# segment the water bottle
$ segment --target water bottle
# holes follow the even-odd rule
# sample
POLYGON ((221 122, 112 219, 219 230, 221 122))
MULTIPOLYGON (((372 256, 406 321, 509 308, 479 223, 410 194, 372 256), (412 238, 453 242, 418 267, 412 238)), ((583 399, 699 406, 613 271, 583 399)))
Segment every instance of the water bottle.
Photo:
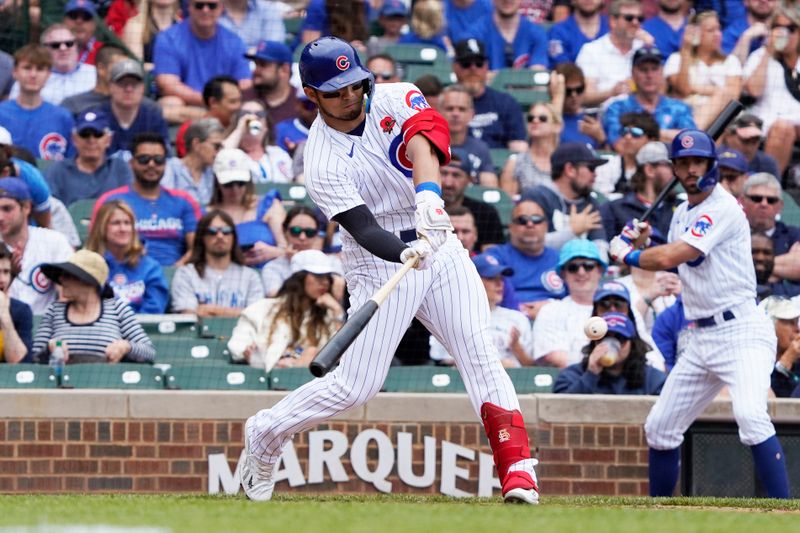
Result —
POLYGON ((789 34, 788 30, 784 28, 776 28, 775 31, 774 50, 778 52, 783 52, 788 44, 789 34))
POLYGON ((262 132, 263 128, 262 123, 257 120, 249 120, 247 124, 248 129, 250 134, 254 136, 258 135, 262 132))
POLYGON ((57 386, 61 388, 62 384, 63 371, 65 364, 65 355, 61 340, 57 340, 53 351, 50 353, 49 364, 55 377, 57 386))
POLYGON ((613 366, 617 362, 621 348, 621 343, 617 338, 608 336, 602 339, 601 343, 606 345, 608 348, 607 352, 599 361, 600 366, 607 368, 613 366))

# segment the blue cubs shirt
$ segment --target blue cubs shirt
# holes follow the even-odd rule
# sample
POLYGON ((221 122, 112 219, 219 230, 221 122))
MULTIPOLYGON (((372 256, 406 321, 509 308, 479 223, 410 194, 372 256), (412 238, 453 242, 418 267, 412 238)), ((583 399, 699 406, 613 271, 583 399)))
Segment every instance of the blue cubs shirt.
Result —
POLYGON ((678 30, 674 30, 668 23, 658 16, 654 16, 643 23, 642 28, 654 37, 655 45, 661 52, 664 58, 666 58, 673 53, 679 51, 686 25, 685 21, 678 30))
POLYGON ((71 134, 74 123, 71 114, 65 108, 44 102, 37 108, 31 110, 22 108, 14 99, 0 103, 0 125, 6 128, 10 132, 15 145, 22 147, 30 151, 37 159, 54 160, 60 160, 73 156, 74 150, 71 144, 71 134))
POLYGON ((308 139, 309 129, 297 118, 292 119, 287 119, 276 124, 275 131, 276 145, 288 152, 293 151, 297 144, 308 139), (291 148, 287 145, 290 143, 293 144, 291 148))
POLYGON ((476 0, 467 7, 463 8, 454 4, 451 0, 445 0, 445 11, 446 25, 449 37, 453 43, 470 38, 480 38, 482 41, 482 36, 477 36, 472 34, 472 27, 484 20, 491 20, 493 9, 491 0, 476 0))
POLYGON ((555 271, 558 263, 558 251, 551 248, 545 247, 541 255, 534 257, 528 256, 523 254, 509 243, 491 247, 486 253, 498 259, 500 263, 512 268, 515 274, 507 279, 509 279, 519 302, 525 303, 538 301, 552 298, 559 299, 563 298, 566 294, 564 282, 555 271))
MULTIPOLYGON (((691 109, 682 101, 669 97, 661 96, 653 114, 661 129, 677 129, 696 128, 691 109)), ((609 105, 603 117, 603 126, 606 132, 609 144, 613 144, 619 139, 621 130, 620 117, 627 113, 647 112, 641 105, 634 95, 629 95, 628 97, 615 101, 609 105)))
POLYGON ((549 60, 547 52, 547 38, 545 33, 542 29, 525 18, 521 19, 517 32, 512 43, 507 43, 499 31, 492 18, 477 23, 473 30, 476 38, 480 39, 484 42, 489 60, 489 70, 495 70, 506 68, 522 69, 534 65, 538 65, 548 68, 549 60))
POLYGON ((585 35, 581 30, 573 14, 572 15, 561 22, 552 25, 549 31, 548 38, 548 53, 551 67, 554 67, 561 63, 568 62, 574 63, 581 48, 585 44, 603 36, 609 31, 608 17, 601 15, 600 24, 600 29, 597 35, 591 38, 585 35))
POLYGON ((110 253, 105 252, 104 257, 109 267, 109 284, 112 288, 116 297, 125 300, 135 313, 156 314, 165 314, 169 298, 169 290, 161 267, 157 261, 147 255, 141 256, 136 266, 118 261, 110 253))

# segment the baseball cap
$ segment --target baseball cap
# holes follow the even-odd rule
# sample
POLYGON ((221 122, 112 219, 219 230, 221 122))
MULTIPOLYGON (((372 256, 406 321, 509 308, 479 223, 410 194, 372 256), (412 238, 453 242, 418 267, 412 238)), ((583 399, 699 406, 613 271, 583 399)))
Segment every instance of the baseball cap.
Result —
POLYGON ((404 3, 400 0, 386 0, 380 10, 379 15, 382 16, 408 16, 408 11, 404 3))
POLYGON ((578 258, 584 258, 597 261, 602 267, 604 272, 607 268, 607 263, 601 255, 598 247, 594 242, 584 239, 573 239, 564 244, 560 250, 557 270, 560 272, 564 266, 573 259, 578 258))
POLYGON ((495 257, 486 253, 482 253, 472 258, 479 275, 483 278, 493 278, 499 275, 506 276, 512 276, 514 273, 513 269, 503 264, 495 257))
POLYGON ((30 190, 25 182, 21 178, 8 177, 0 179, 0 198, 8 198, 19 201, 31 200, 30 190))
POLYGON ((608 312, 601 316, 607 323, 609 333, 615 333, 626 339, 632 339, 635 335, 635 329, 633 324, 629 317, 624 314, 616 312, 608 312))
POLYGON ((74 131, 79 133, 85 130, 91 130, 99 132, 104 132, 110 127, 107 119, 104 114, 96 111, 84 111, 77 116, 74 131))
POLYGON ((235 182, 248 182, 252 180, 251 169, 252 164, 250 159, 241 149, 235 148, 227 148, 221 150, 215 157, 213 165, 213 171, 219 184, 224 185, 235 182))
POLYGON ((144 80, 145 75, 142 67, 140 63, 131 59, 124 59, 113 64, 111 68, 111 81, 116 82, 127 76, 133 76, 140 80, 144 80))
POLYGON ((280 63, 292 63, 292 52, 282 41, 260 40, 254 48, 249 49, 245 55, 245 59, 258 60, 280 63))
POLYGON ((791 320, 800 318, 800 307, 792 300, 787 298, 776 296, 770 296, 761 301, 759 307, 772 319, 791 320))
POLYGON ((607 160, 596 155, 594 151, 586 144, 574 142, 560 144, 551 155, 551 167, 563 167, 567 163, 586 163, 593 169, 607 163, 607 160))
POLYGON ((449 167, 453 167, 461 170, 469 175, 471 171, 469 161, 464 158, 461 158, 460 155, 452 154, 450 159, 448 163, 443 166, 449 167))
POLYGON ((0 126, 0 145, 13 145, 13 140, 10 132, 4 127, 0 126))
POLYGON ((647 61, 657 62, 660 64, 664 62, 664 57, 661 51, 655 45, 645 45, 640 48, 634 53, 633 60, 633 65, 635 66, 647 61))
POLYGON ((761 138, 762 134, 763 120, 754 114, 746 113, 739 116, 734 122, 731 128, 738 136, 744 139, 749 139, 757 136, 761 138))
POLYGON ((651 164, 665 162, 671 162, 668 148, 664 143, 656 141, 651 141, 640 148, 635 157, 637 165, 651 164))
POLYGON ((608 281, 601 284, 596 291, 593 298, 593 302, 597 302, 609 296, 615 296, 625 299, 630 305, 630 295, 628 289, 622 284, 616 281, 608 281))
POLYGON ((97 253, 86 249, 82 249, 73 253, 66 262, 58 263, 46 263, 41 265, 42 273, 57 284, 62 274, 66 273, 71 275, 90 285, 94 285, 98 288, 104 287, 109 275, 109 268, 104 258, 97 253))
POLYGON ((749 166, 747 161, 743 154, 737 150, 729 148, 726 148, 718 154, 718 165, 721 167, 732 169, 740 173, 747 173, 749 166))
POLYGON ((88 13, 93 16, 97 16, 97 12, 96 8, 91 0, 70 0, 66 5, 64 9, 65 14, 77 11, 82 11, 88 13))
POLYGON ((473 38, 457 41, 454 45, 455 59, 457 61, 474 58, 487 58, 485 46, 482 42, 473 38))
POLYGON ((303 271, 319 275, 336 273, 332 261, 326 254, 319 250, 304 250, 294 254, 290 262, 290 270, 292 274, 303 271))

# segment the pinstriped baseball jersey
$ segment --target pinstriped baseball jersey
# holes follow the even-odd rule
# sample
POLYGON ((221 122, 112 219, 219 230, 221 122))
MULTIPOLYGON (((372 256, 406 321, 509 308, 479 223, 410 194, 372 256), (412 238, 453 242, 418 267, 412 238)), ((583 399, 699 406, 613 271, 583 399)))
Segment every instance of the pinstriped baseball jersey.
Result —
POLYGON ((754 302, 756 297, 755 271, 751 257, 751 245, 749 224, 741 207, 732 195, 718 185, 703 202, 691 207, 685 202, 677 207, 670 226, 669 242, 680 239, 703 253, 697 260, 679 265, 678 271, 683 284, 682 292, 685 315, 690 320, 712 316, 748 301, 754 302))

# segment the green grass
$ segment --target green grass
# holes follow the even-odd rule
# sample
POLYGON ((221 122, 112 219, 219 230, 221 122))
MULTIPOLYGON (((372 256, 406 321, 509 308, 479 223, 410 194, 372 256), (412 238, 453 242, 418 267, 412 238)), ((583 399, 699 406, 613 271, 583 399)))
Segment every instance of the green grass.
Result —
POLYGON ((281 494, 267 504, 257 504, 238 497, 179 495, 0 495, 0 531, 57 531, 54 526, 96 525, 94 531, 102 531, 102 526, 151 527, 167 531, 197 533, 220 532, 279 531, 283 533, 350 532, 356 533, 425 532, 435 533, 484 531, 493 533, 564 532, 592 533, 596 532, 715 531, 730 533, 754 531, 761 533, 794 531, 799 519, 800 499, 783 502, 768 500, 689 498, 654 500, 646 498, 574 497, 548 497, 538 506, 504 505, 497 499, 453 499, 437 496, 382 495, 378 496, 291 495, 281 494), (34 529, 19 529, 31 525, 34 529))

